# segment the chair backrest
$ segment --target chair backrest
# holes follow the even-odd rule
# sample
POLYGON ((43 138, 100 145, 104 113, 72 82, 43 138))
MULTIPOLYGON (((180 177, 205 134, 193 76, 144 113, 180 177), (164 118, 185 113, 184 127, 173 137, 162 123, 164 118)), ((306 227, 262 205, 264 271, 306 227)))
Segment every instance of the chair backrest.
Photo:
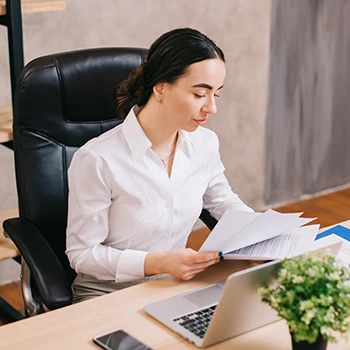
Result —
POLYGON ((131 71, 138 67, 147 57, 147 50, 138 48, 100 48, 55 54, 36 59, 28 64, 22 72, 16 89, 14 109, 14 141, 15 165, 20 216, 29 219, 39 229, 54 251, 71 281, 76 274, 70 267, 65 252, 67 212, 67 169, 76 150, 88 141, 122 122, 116 115, 113 105, 113 97, 116 87, 127 78, 131 71))

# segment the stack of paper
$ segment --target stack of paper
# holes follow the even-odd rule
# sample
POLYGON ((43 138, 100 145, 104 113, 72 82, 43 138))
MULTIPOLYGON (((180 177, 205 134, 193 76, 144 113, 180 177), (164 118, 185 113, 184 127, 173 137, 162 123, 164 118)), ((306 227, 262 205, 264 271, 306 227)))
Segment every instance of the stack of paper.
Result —
POLYGON ((281 259, 302 254, 309 250, 313 243, 318 232, 319 225, 302 226, 316 219, 314 218, 300 218, 301 213, 283 214, 270 209, 263 213, 244 212, 233 210, 226 211, 204 243, 199 251, 204 252, 217 250, 222 251, 226 259, 245 259, 266 260, 281 259))

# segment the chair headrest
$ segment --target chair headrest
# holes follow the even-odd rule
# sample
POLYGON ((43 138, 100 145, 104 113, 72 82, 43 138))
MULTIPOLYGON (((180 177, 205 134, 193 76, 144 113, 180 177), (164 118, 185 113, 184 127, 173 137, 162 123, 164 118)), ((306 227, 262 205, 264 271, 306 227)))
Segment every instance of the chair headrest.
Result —
POLYGON ((140 48, 99 48, 55 54, 35 59, 24 68, 19 79, 15 96, 14 115, 14 126, 35 130, 64 143, 74 145, 74 141, 69 139, 70 127, 75 125, 74 132, 77 131, 77 123, 81 127, 86 139, 95 136, 87 131, 93 126, 94 131, 98 123, 101 128, 100 132, 108 130, 118 117, 113 106, 113 98, 115 90, 119 84, 127 78, 132 70, 136 69, 147 57, 147 50, 140 48))

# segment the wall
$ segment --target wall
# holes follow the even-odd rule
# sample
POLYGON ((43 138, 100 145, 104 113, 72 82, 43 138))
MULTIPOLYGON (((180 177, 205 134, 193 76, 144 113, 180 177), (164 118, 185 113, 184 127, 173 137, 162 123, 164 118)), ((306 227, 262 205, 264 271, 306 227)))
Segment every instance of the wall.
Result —
POLYGON ((269 102, 268 107, 266 152, 267 156, 266 190, 265 197, 267 204, 296 200, 304 195, 310 195, 339 186, 350 186, 350 119, 349 115, 350 105, 349 93, 350 87, 350 22, 348 16, 350 12, 350 0, 329 1, 325 0, 305 0, 301 1, 289 0, 273 0, 272 8, 269 102))
MULTIPOLYGON (((216 131, 220 139, 222 158, 227 169, 226 174, 234 190, 250 205, 257 209, 263 206, 265 175, 265 154, 264 145, 268 79, 270 16, 270 0, 220 0, 216 1, 206 0, 178 0, 174 1, 154 0, 67 0, 67 10, 58 12, 29 14, 23 14, 23 20, 25 63, 39 56, 56 52, 100 46, 130 46, 149 47, 153 40, 164 32, 177 27, 189 26, 204 32, 215 41, 225 52, 227 60, 227 76, 219 103, 219 113, 209 122, 208 127, 216 131)), ((4 53, 0 58, 0 104, 10 103, 10 89, 8 63, 6 28, 0 27, 0 50, 4 53)), ((4 193, 0 192, 0 200, 4 201, 4 193)))
MULTIPOLYGON (((0 175, 0 211, 17 207, 17 199, 15 183, 14 168, 13 152, 4 146, 0 145, 0 170, 1 168, 0 175)), ((2 233, 2 227, 0 223, 0 229, 2 233)))

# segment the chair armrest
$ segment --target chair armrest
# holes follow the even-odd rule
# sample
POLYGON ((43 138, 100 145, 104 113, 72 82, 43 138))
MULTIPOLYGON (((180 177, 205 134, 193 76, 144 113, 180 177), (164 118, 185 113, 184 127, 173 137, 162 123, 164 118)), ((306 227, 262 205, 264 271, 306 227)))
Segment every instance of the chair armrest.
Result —
POLYGON ((47 308, 51 310, 72 304, 72 293, 70 284, 62 266, 49 244, 32 222, 24 218, 12 218, 4 221, 3 226, 5 232, 11 239, 16 246, 22 256, 25 260, 31 273, 42 301, 47 308))
POLYGON ((201 221, 211 230, 214 228, 217 223, 217 220, 213 217, 210 214, 208 210, 204 209, 202 209, 200 216, 201 221))

